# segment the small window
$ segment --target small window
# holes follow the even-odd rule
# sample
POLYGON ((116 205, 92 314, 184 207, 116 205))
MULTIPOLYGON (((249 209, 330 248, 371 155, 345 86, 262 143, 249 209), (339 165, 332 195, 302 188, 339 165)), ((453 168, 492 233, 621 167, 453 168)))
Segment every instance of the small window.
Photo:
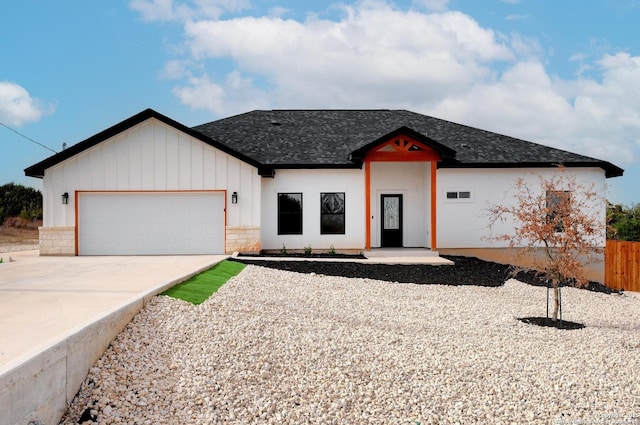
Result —
POLYGON ((457 191, 447 190, 445 193, 446 200, 450 201, 467 202, 472 202, 473 200, 472 196, 472 192, 468 190, 457 191))
POLYGON ((571 191, 546 191, 546 218, 547 222, 553 225, 555 232, 564 232, 565 228, 565 220, 570 213, 571 195, 571 191))
POLYGON ((321 234, 345 234, 345 193, 321 193, 321 234))
POLYGON ((278 193, 278 235, 298 235, 302 234, 302 193, 278 193))

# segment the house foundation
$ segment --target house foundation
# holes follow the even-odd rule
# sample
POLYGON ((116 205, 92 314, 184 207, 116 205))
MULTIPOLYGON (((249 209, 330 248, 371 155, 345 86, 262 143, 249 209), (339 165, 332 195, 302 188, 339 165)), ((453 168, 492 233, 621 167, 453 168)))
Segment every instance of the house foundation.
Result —
MULTIPOLYGON (((526 268, 531 266, 531 261, 527 261, 526 257, 518 257, 515 252, 519 248, 439 248, 438 252, 442 255, 468 256, 475 257, 486 261, 490 261, 502 264, 509 264, 526 268)), ((605 270, 604 259, 604 252, 600 253, 596 253, 596 260, 584 265, 584 273, 587 280, 604 283, 605 270)), ((541 249, 535 253, 540 257, 544 256, 544 251, 541 249)))
POLYGON ((75 226, 57 227, 43 227, 39 227, 39 247, 41 256, 75 256, 75 226))
POLYGON ((226 234, 225 253, 230 254, 235 252, 252 253, 259 253, 261 248, 260 237, 260 227, 236 227, 226 226, 226 234))

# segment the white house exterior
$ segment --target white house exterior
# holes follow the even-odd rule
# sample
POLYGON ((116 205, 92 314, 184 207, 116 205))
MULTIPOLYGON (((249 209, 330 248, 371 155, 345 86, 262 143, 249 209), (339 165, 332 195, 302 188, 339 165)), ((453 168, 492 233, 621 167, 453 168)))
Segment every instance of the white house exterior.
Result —
POLYGON ((510 193, 517 178, 534 180, 557 172, 559 163, 579 181, 603 187, 607 177, 622 176, 622 170, 607 162, 406 111, 256 111, 190 128, 148 109, 25 170, 27 175, 43 179, 44 221, 40 233, 40 255, 144 255, 255 252, 263 250, 302 250, 309 247, 316 251, 364 251, 380 247, 420 247, 445 252, 499 258, 504 246, 488 244, 487 206, 512 202, 510 193))
POLYGON ((43 181, 43 225, 40 230, 40 255, 144 255, 220 253, 241 250, 259 251, 261 179, 256 168, 165 123, 151 117, 45 170, 43 181), (233 192, 242 194, 241 202, 232 203, 233 192), (68 203, 63 204, 61 200, 64 193, 68 194, 68 203))

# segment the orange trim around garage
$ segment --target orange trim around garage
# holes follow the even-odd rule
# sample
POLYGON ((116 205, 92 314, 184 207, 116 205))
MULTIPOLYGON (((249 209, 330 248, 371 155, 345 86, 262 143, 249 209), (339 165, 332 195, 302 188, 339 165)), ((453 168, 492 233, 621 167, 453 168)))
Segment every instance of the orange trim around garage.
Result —
POLYGON ((78 215, 79 211, 78 203, 79 197, 79 192, 76 190, 74 193, 74 211, 75 218, 74 216, 75 224, 75 256, 79 256, 79 235, 78 231, 79 221, 78 215))
POLYGON ((75 256, 79 256, 79 195, 86 193, 165 193, 224 193, 224 249, 226 253, 226 237, 227 215, 227 189, 222 189, 208 190, 204 189, 202 190, 75 190, 75 203, 74 207, 75 213, 75 256))

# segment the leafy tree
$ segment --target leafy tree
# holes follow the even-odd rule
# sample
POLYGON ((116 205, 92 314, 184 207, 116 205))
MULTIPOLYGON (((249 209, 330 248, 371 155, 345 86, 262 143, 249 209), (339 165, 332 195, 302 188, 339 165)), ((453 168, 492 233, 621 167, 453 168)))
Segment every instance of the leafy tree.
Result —
POLYGON ((615 205, 608 203, 607 208, 607 238, 610 239, 625 241, 640 241, 640 204, 634 206, 629 208, 626 208, 618 204, 615 205))
POLYGON ((552 282, 554 296, 553 321, 557 321, 560 304, 559 291, 560 284, 584 285, 588 283, 584 273, 584 265, 598 261, 598 255, 604 251, 602 245, 605 237, 604 202, 595 189, 595 184, 587 185, 577 182, 575 177, 561 172, 549 178, 538 177, 538 184, 534 185, 521 178, 516 181, 514 189, 514 202, 508 205, 491 206, 489 210, 490 228, 495 229, 499 223, 504 223, 511 219, 514 225, 513 232, 495 235, 490 238, 495 241, 506 242, 510 248, 518 248, 514 254, 518 260, 527 259, 530 266, 525 269, 536 271, 552 282))
POLYGON ((42 196, 41 192, 33 188, 13 183, 8 183, 0 187, 0 224, 4 222, 8 217, 21 217, 28 220, 36 220, 42 218, 42 196))

